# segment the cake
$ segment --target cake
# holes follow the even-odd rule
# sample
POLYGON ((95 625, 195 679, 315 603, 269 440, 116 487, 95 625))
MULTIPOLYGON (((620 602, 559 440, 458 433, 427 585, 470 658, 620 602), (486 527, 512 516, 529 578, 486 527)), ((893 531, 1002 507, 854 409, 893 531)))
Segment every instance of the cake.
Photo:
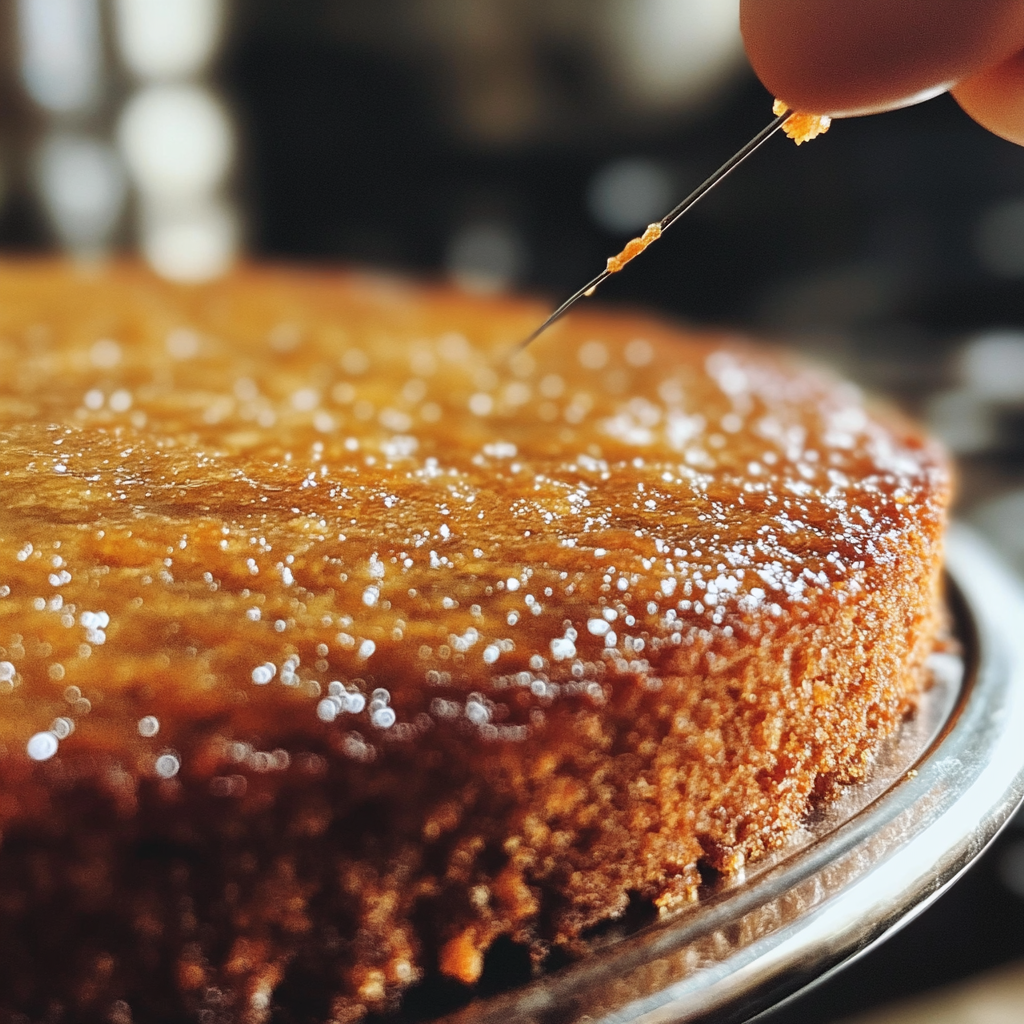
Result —
POLYGON ((499 946, 537 971, 586 951, 589 932, 639 902, 671 914, 695 901, 704 872, 732 873, 785 842, 813 805, 859 777, 920 694, 939 625, 942 534, 951 478, 942 453, 911 424, 825 373, 732 337, 609 312, 574 314, 524 352, 515 347, 544 314, 533 301, 479 298, 375 275, 243 268, 217 284, 184 288, 160 282, 135 265, 83 270, 52 262, 0 263, 0 807, 0 1019, 149 1024, 356 1020, 388 1013, 432 983, 471 993, 499 946))

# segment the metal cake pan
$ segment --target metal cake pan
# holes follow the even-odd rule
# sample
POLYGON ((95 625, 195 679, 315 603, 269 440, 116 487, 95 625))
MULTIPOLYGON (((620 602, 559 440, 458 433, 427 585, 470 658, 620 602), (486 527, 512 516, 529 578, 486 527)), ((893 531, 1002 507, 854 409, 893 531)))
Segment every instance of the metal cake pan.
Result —
POLYGON ((934 683, 914 715, 880 753, 868 778, 819 811, 788 845, 738 878, 708 885, 698 904, 633 933, 607 937, 580 961, 515 990, 475 1002, 443 1018, 449 1024, 669 1024, 704 1020, 739 1024, 827 975, 887 936, 930 904, 981 854, 1024 797, 1024 591, 977 534, 962 526, 952 527, 947 556, 950 601, 964 659, 940 656, 934 683))

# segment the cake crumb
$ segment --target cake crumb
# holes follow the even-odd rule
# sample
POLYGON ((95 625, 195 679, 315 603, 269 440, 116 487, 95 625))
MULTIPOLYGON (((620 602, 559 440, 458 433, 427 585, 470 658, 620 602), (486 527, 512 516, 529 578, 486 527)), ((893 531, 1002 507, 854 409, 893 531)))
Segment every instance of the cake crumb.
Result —
MULTIPOLYGON (((783 132, 798 145, 811 140, 828 131, 832 118, 828 115, 820 115, 798 112, 793 112, 784 123, 782 127, 783 132)), ((784 114, 789 108, 787 104, 780 100, 776 99, 773 105, 773 113, 777 116, 784 114)))

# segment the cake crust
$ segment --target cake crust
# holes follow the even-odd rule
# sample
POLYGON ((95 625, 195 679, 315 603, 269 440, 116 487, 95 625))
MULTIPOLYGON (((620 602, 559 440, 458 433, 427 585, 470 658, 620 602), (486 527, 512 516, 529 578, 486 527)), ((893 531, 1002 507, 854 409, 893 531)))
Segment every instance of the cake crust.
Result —
POLYGON ((478 299, 379 277, 248 268, 211 287, 175 288, 130 265, 87 273, 53 263, 0 265, 0 482, 0 945, 0 1012, 78 1021, 349 1021, 394 1008, 405 990, 430 977, 473 985, 502 936, 542 965, 552 949, 581 953, 587 929, 643 898, 668 912, 695 899, 703 867, 730 873, 785 841, 817 798, 864 773, 872 752, 914 703, 938 626, 942 532, 951 479, 944 456, 911 425, 822 373, 736 340, 631 317, 577 314, 510 361, 505 357, 539 317, 535 303, 478 299))

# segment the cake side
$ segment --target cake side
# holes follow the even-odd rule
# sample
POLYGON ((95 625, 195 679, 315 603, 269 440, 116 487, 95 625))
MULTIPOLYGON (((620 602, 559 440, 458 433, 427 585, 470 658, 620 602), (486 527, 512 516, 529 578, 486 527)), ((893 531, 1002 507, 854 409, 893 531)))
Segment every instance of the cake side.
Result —
POLYGON ((701 864, 729 872, 784 841, 818 795, 856 777, 915 700, 936 630, 949 472, 942 455, 911 426, 825 375, 734 341, 628 317, 576 316, 507 365, 500 360, 538 317, 533 304, 479 300, 376 278, 248 269, 217 285, 180 290, 124 266, 91 277, 54 264, 0 266, 0 456, 5 511, 0 523, 0 913, 0 1008, 39 1016, 56 1000, 75 1020, 106 1020, 123 1003, 134 1020, 260 1021, 268 1018, 349 1021, 386 1008, 423 977, 476 982, 495 939, 506 935, 539 965, 554 946, 578 952, 587 927, 624 912, 632 895, 670 910, 695 898, 701 864))

